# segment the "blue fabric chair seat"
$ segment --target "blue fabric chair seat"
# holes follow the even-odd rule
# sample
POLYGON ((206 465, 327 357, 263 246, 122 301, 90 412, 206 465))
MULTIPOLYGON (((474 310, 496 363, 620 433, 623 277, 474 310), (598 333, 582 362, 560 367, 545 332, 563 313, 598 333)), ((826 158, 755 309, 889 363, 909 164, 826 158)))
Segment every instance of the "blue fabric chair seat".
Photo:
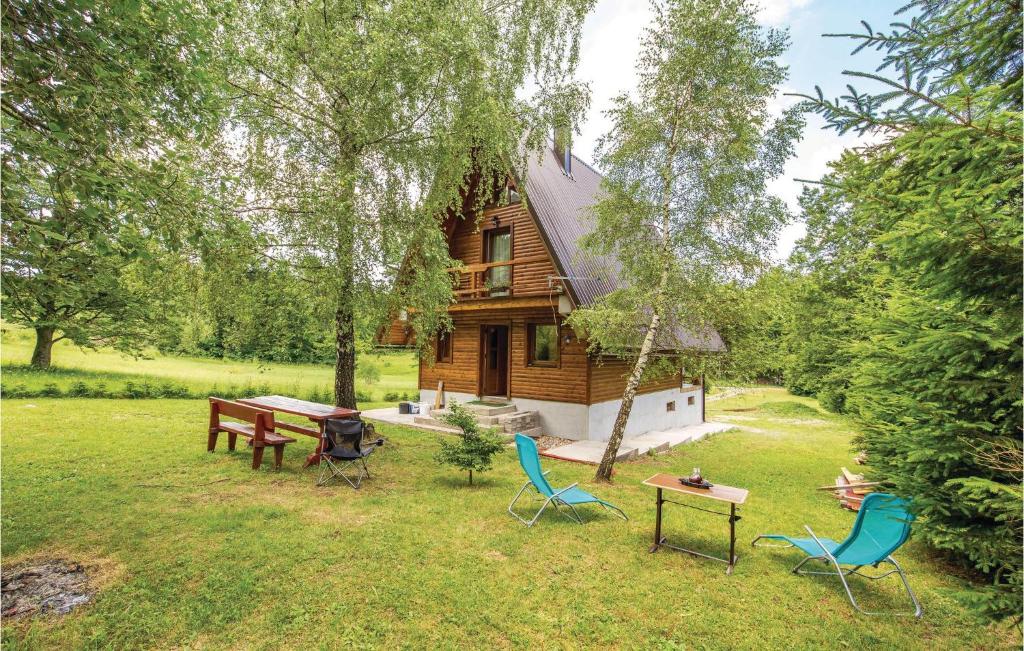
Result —
MULTIPOLYGON (((798 538, 776 535, 765 535, 760 538, 767 539, 783 540, 798 548, 808 555, 816 557, 822 555, 822 550, 820 545, 812 538, 798 538)), ((839 543, 829 538, 818 538, 822 545, 827 549, 829 553, 834 553, 839 546, 839 543)))
POLYGON ((558 494, 557 499, 568 504, 575 504, 598 503, 604 504, 603 500, 596 497, 577 487, 573 487, 564 492, 558 494))
POLYGON ((560 505, 567 506, 572 513, 571 518, 582 524, 582 520, 573 506, 582 504, 595 503, 615 511, 624 519, 628 519, 621 509, 579 488, 574 484, 560 490, 554 489, 548 482, 540 466, 539 455, 534 440, 522 434, 516 434, 515 438, 520 464, 528 479, 513 499, 508 508, 509 513, 528 526, 532 526, 548 506, 553 504, 556 508, 560 505), (527 521, 514 511, 513 507, 525 491, 531 487, 546 500, 531 520, 527 521))
POLYGON ((920 617, 923 611, 902 569, 891 554, 904 544, 909 537, 914 517, 910 510, 909 502, 890 494, 876 493, 866 496, 861 505, 850 533, 841 543, 828 538, 819 537, 806 525, 806 530, 811 537, 803 538, 791 537, 777 534, 763 534, 754 539, 753 546, 761 539, 784 541, 803 552, 807 556, 791 571, 796 574, 827 574, 839 577, 853 606, 860 612, 870 615, 881 614, 864 610, 857 604, 846 578, 854 574, 873 580, 881 579, 894 573, 898 573, 914 606, 913 613, 890 613, 920 617), (832 564, 834 571, 827 572, 800 570, 809 560, 832 564), (866 566, 877 568, 883 563, 892 565, 895 569, 877 576, 861 573, 860 569, 866 566))

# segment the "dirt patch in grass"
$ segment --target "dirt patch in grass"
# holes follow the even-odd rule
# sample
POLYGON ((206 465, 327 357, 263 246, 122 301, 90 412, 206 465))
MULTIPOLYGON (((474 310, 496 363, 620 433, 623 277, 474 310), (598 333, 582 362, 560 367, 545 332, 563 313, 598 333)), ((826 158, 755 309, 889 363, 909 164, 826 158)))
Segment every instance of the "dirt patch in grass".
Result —
POLYGON ((0 612, 4 618, 16 619, 35 614, 53 614, 64 615, 79 607, 92 602, 98 593, 119 579, 124 573, 124 567, 114 559, 83 555, 69 549, 50 547, 44 551, 22 556, 4 565, 0 582, 0 612))
POLYGON ((96 593, 84 566, 76 562, 62 559, 49 559, 29 562, 4 571, 0 587, 2 616, 6 618, 17 618, 38 613, 53 613, 62 615, 91 601, 96 593))

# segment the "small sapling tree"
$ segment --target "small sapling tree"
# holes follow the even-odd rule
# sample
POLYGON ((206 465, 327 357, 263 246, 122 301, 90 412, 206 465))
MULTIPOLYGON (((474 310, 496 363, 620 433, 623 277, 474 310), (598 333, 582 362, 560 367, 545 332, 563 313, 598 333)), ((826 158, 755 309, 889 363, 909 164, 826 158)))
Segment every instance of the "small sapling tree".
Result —
POLYGON ((469 484, 473 485, 473 470, 479 472, 491 469, 493 456, 503 450, 505 444, 500 437, 496 435, 493 428, 481 428, 472 414, 456 401, 452 401, 448 413, 442 417, 442 421, 449 425, 459 428, 462 432, 457 443, 445 438, 440 440, 441 449, 434 458, 440 463, 468 470, 469 474, 469 484))

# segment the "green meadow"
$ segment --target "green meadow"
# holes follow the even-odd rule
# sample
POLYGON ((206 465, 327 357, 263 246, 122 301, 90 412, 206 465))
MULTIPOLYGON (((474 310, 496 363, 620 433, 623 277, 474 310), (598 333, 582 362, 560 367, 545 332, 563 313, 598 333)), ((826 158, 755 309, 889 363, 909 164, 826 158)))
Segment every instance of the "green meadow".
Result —
MULTIPOLYGON (((221 395, 225 397, 274 393, 331 402, 333 393, 333 365, 269 363, 265 362, 170 356, 150 350, 138 356, 131 356, 109 349, 92 350, 80 348, 66 341, 58 342, 54 347, 52 368, 42 371, 31 368, 28 363, 31 357, 34 335, 31 331, 5 324, 0 335, 0 355, 4 395, 11 397, 31 396, 76 397, 111 395, 119 397, 204 397, 208 395, 221 395)), ((391 394, 415 396, 417 381, 417 361, 414 354, 405 350, 362 354, 357 364, 376 366, 380 379, 371 383, 357 382, 361 406, 375 406, 391 394)))
MULTIPOLYGON (((95 576, 95 601, 65 616, 40 616, 3 622, 4 649, 133 648, 287 649, 326 648, 551 648, 722 649, 784 648, 973 649, 1020 648, 1016 629, 985 626, 972 619, 958 599, 969 579, 913 538, 897 554, 925 608, 923 620, 856 615, 834 577, 797 577, 788 572, 801 557, 793 551, 749 548, 749 540, 762 531, 798 534, 810 523, 819 535, 842 538, 855 517, 815 487, 831 482, 842 465, 853 467, 852 424, 780 389, 760 389, 709 404, 709 418, 730 421, 737 428, 665 453, 618 465, 613 485, 593 484, 593 467, 544 459, 556 488, 573 482, 626 510, 628 523, 601 509, 585 508, 582 527, 550 510, 529 530, 506 513, 506 505, 525 480, 511 449, 470 488, 463 473, 436 464, 437 434, 380 424, 388 443, 371 458, 371 477, 358 492, 345 486, 315 487, 315 469, 300 469, 314 442, 306 438, 288 447, 282 471, 250 471, 247 450, 205 452, 207 407, 203 400, 5 399, 2 414, 3 559, 7 569, 29 559, 57 555, 83 563, 95 576), (732 577, 717 563, 666 550, 648 554, 654 520, 654 492, 640 483, 657 472, 685 474, 696 465, 713 481, 751 490, 738 522, 740 560, 732 577)), ((664 534, 671 540, 721 555, 725 552, 728 531, 722 518, 667 505, 664 534)), ((238 368, 232 382, 248 381, 243 365, 208 363, 158 359, 123 362, 122 373, 154 368, 175 380, 224 384, 216 368, 238 368)), ((873 583, 854 577, 851 585, 868 608, 903 609, 906 605, 896 577, 873 583)), ((86 361, 117 370, 112 353, 59 356, 65 369, 86 361)), ((315 381, 296 368, 289 382, 315 381)))

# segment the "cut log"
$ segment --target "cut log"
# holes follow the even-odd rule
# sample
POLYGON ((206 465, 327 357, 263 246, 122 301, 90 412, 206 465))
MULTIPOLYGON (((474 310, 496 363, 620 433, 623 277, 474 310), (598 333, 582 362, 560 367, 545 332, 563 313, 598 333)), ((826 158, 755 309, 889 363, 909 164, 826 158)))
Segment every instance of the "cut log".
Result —
POLYGON ((855 484, 840 484, 821 486, 816 488, 815 490, 828 490, 832 491, 839 490, 863 488, 871 487, 880 485, 880 482, 863 482, 855 484))
POLYGON ((438 386, 435 397, 434 409, 439 409, 443 408, 445 404, 444 395, 444 381, 442 380, 438 382, 438 386))
POLYGON ((860 495, 870 494, 871 490, 860 485, 864 484, 864 475, 853 473, 843 466, 841 470, 845 479, 855 494, 860 495))

